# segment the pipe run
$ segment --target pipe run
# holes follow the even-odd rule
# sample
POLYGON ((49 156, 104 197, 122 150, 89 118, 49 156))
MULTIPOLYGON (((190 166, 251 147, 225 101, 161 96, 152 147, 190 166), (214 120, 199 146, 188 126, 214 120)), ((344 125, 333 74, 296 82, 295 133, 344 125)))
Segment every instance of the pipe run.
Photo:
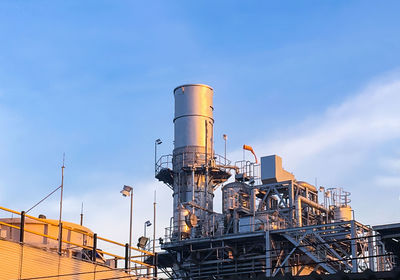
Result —
POLYGON ((302 220, 302 207, 301 203, 307 204, 308 205, 321 211, 328 213, 328 209, 325 208, 321 205, 306 198, 302 196, 297 196, 296 201, 296 214, 298 226, 300 227, 303 225, 302 220))

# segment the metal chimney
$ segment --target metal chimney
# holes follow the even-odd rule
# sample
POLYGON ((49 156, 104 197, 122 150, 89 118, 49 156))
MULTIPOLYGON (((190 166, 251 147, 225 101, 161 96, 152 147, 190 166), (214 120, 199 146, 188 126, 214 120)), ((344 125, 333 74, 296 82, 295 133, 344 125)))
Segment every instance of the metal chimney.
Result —
POLYGON ((213 141, 213 128, 214 124, 213 113, 213 90, 210 86, 199 84, 185 84, 174 89, 175 107, 174 128, 174 148, 172 158, 172 166, 165 168, 162 164, 162 159, 156 167, 156 177, 170 186, 173 191, 173 214, 172 239, 179 240, 199 236, 208 236, 214 229, 215 219, 218 214, 213 212, 213 192, 216 186, 224 182, 231 176, 221 164, 226 160, 214 154, 213 141))

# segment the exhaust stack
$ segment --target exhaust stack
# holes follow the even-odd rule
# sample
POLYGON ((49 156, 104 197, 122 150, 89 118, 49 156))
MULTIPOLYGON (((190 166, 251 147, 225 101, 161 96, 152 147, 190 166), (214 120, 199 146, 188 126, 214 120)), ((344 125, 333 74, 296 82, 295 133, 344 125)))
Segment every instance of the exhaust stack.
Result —
POLYGON ((213 194, 215 187, 224 182, 231 176, 221 163, 226 161, 215 155, 213 144, 214 127, 213 110, 213 90, 210 86, 199 84, 186 84, 174 89, 175 106, 174 127, 174 148, 172 158, 172 166, 160 168, 156 172, 156 177, 170 186, 173 191, 173 212, 172 239, 180 240, 198 236, 209 236, 215 229, 216 221, 223 219, 213 212, 213 194))

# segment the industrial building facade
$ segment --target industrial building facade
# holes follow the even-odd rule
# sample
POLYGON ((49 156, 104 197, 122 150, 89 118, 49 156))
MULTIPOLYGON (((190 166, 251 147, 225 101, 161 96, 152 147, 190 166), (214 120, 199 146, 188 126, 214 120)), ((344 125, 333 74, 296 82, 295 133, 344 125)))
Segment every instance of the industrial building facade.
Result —
MULTIPOLYGON (((308 275, 333 275, 337 273, 360 273, 364 271, 373 271, 378 272, 391 271, 400 264, 398 247, 387 248, 389 238, 385 238, 378 229, 366 226, 355 220, 350 204, 350 193, 340 188, 318 188, 306 182, 298 181, 293 174, 282 168, 282 159, 276 155, 261 157, 261 162, 244 160, 232 163, 224 156, 217 155, 214 151, 213 89, 207 85, 189 84, 178 87, 174 90, 175 102, 174 130, 175 136, 173 154, 161 156, 156 162, 155 177, 173 190, 173 216, 161 248, 168 252, 159 255, 159 267, 172 278, 181 279, 204 279, 261 278, 289 275, 297 276, 308 275), (216 213, 213 209, 214 190, 223 184, 222 189, 222 213, 216 213), (234 180, 228 181, 231 176, 234 180)), ((386 225, 394 230, 392 238, 400 237, 399 225, 386 225)), ((251 151, 255 155, 251 147, 244 145, 244 149, 251 151)))

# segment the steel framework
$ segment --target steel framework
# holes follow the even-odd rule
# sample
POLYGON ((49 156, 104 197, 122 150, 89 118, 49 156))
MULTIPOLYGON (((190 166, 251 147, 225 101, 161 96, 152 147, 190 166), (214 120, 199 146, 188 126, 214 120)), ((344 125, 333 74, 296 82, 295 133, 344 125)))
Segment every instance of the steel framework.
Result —
MULTIPOLYGON (((155 164, 155 177, 169 186, 173 191, 173 217, 161 247, 169 253, 159 255, 159 267, 173 278, 184 279, 228 279, 238 275, 242 277, 273 277, 290 273, 291 275, 330 274, 341 272, 357 273, 369 269, 373 271, 390 271, 395 263, 394 255, 387 251, 384 240, 372 228, 355 221, 353 211, 350 206, 350 193, 340 188, 319 188, 303 181, 298 181, 293 174, 283 169, 281 157, 274 155, 261 157, 261 164, 244 160, 231 164, 229 160, 216 154, 213 147, 213 123, 212 88, 202 85, 185 85, 175 89, 175 148, 172 155, 162 156, 155 164), (226 184, 222 187, 222 213, 216 213, 213 209, 214 190, 229 179, 234 170, 234 181, 226 184)), ((244 145, 243 148, 255 154, 250 146, 244 145)))

